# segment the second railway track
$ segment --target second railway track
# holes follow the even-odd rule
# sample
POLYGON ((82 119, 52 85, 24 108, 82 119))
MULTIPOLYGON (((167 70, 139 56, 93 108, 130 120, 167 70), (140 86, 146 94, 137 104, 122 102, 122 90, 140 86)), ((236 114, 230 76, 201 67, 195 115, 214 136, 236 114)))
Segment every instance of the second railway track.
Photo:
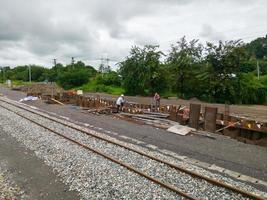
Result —
POLYGON ((265 200, 265 198, 260 196, 225 183, 202 175, 197 173, 180 167, 172 163, 160 159, 154 156, 111 140, 94 134, 89 131, 75 125, 54 118, 47 115, 22 106, 16 103, 11 103, 6 99, 0 98, 1 103, 0 107, 4 108, 37 125, 86 149, 97 154, 130 170, 169 190, 189 199, 201 199, 206 198, 211 199, 218 198, 218 194, 222 194, 222 198, 225 193, 231 196, 231 199, 241 199, 240 195, 253 199, 265 200), (195 193, 194 190, 195 186, 200 189, 196 191, 202 191, 202 193, 195 193), (182 180, 188 180, 186 181, 180 181, 182 180))

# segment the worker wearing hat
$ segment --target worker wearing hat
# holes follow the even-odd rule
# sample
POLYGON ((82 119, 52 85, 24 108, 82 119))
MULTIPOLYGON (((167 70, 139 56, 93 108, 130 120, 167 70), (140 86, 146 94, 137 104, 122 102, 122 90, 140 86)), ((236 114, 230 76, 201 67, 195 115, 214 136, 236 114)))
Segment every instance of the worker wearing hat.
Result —
POLYGON ((117 112, 122 111, 123 105, 125 101, 124 96, 122 93, 121 96, 117 99, 116 103, 117 107, 117 112))

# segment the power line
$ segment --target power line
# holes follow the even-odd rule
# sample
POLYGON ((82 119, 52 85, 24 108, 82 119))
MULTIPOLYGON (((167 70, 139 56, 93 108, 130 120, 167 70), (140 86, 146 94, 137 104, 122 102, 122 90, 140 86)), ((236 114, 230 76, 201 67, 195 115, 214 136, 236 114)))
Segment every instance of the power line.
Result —
POLYGON ((109 71, 110 71, 109 61, 111 61, 111 59, 106 56, 106 58, 103 57, 103 56, 99 59, 101 62, 99 67, 99 71, 102 73, 109 71))

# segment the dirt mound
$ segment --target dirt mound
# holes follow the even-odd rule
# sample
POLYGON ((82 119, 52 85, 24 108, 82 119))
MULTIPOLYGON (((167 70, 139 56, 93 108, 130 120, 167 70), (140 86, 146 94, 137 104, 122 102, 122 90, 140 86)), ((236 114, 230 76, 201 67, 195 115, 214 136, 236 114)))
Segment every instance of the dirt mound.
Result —
POLYGON ((32 83, 34 84, 21 86, 14 88, 15 90, 19 90, 28 94, 33 94, 35 95, 39 94, 44 95, 55 95, 59 93, 63 93, 64 91, 64 89, 63 89, 56 84, 54 83, 32 83))

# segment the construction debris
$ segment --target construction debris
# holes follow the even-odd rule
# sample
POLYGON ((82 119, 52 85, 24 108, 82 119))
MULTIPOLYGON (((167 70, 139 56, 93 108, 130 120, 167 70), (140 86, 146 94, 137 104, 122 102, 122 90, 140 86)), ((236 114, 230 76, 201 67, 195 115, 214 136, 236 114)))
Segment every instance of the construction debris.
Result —
POLYGON ((167 119, 169 116, 170 115, 165 113, 153 112, 143 111, 143 114, 145 114, 149 116, 154 116, 158 118, 163 118, 167 119))
POLYGON ((237 122, 231 123, 228 125, 215 131, 215 132, 219 132, 230 127, 234 127, 236 124, 241 123, 239 121, 237 122))
POLYGON ((32 96, 28 96, 24 98, 19 100, 19 102, 28 101, 34 101, 38 100, 38 97, 32 96))
MULTIPOLYGON (((179 134, 180 132, 180 127, 174 127, 177 125, 188 125, 200 131, 202 130, 207 132, 211 132, 226 135, 238 140, 249 143, 253 143, 261 145, 265 145, 265 141, 267 141, 267 123, 265 122, 256 121, 253 119, 246 119, 239 116, 230 115, 229 105, 225 107, 225 113, 219 113, 217 108, 213 106, 211 107, 206 106, 204 107, 200 104, 191 104, 190 107, 179 105, 162 105, 157 112, 152 112, 152 107, 148 104, 139 104, 134 102, 126 101, 120 114, 115 116, 122 119, 140 124, 144 124, 163 129, 169 129, 169 131, 179 134)), ((49 84, 43 83, 41 84, 33 84, 29 86, 24 86, 20 88, 15 88, 27 92, 33 92, 34 94, 27 93, 31 96, 37 96, 44 100, 48 100, 48 103, 58 103, 62 105, 67 104, 74 104, 83 108, 83 113, 104 114, 110 115, 117 112, 115 101, 115 99, 107 98, 101 98, 99 95, 95 96, 82 95, 81 91, 78 92, 75 90, 64 91, 54 84, 49 84), (57 93, 62 91, 62 93, 57 93)))
POLYGON ((157 113, 149 114, 136 114, 124 113, 120 113, 120 115, 126 118, 141 122, 145 124, 153 126, 159 128, 163 129, 167 129, 171 127, 172 126, 180 124, 177 122, 172 121, 168 119, 165 119, 169 116, 168 115, 164 116, 166 118, 164 119, 162 114, 155 114, 157 113))
POLYGON ((196 129, 181 125, 177 125, 173 126, 167 129, 167 131, 180 135, 184 135, 182 136, 186 135, 192 131, 195 131, 196 129))
POLYGON ((61 102, 53 98, 51 98, 51 100, 58 104, 62 105, 66 105, 61 102))
POLYGON ((104 114, 109 115, 113 113, 117 112, 115 107, 103 107, 105 108, 90 109, 84 109, 86 110, 82 113, 87 113, 100 114, 104 114))

